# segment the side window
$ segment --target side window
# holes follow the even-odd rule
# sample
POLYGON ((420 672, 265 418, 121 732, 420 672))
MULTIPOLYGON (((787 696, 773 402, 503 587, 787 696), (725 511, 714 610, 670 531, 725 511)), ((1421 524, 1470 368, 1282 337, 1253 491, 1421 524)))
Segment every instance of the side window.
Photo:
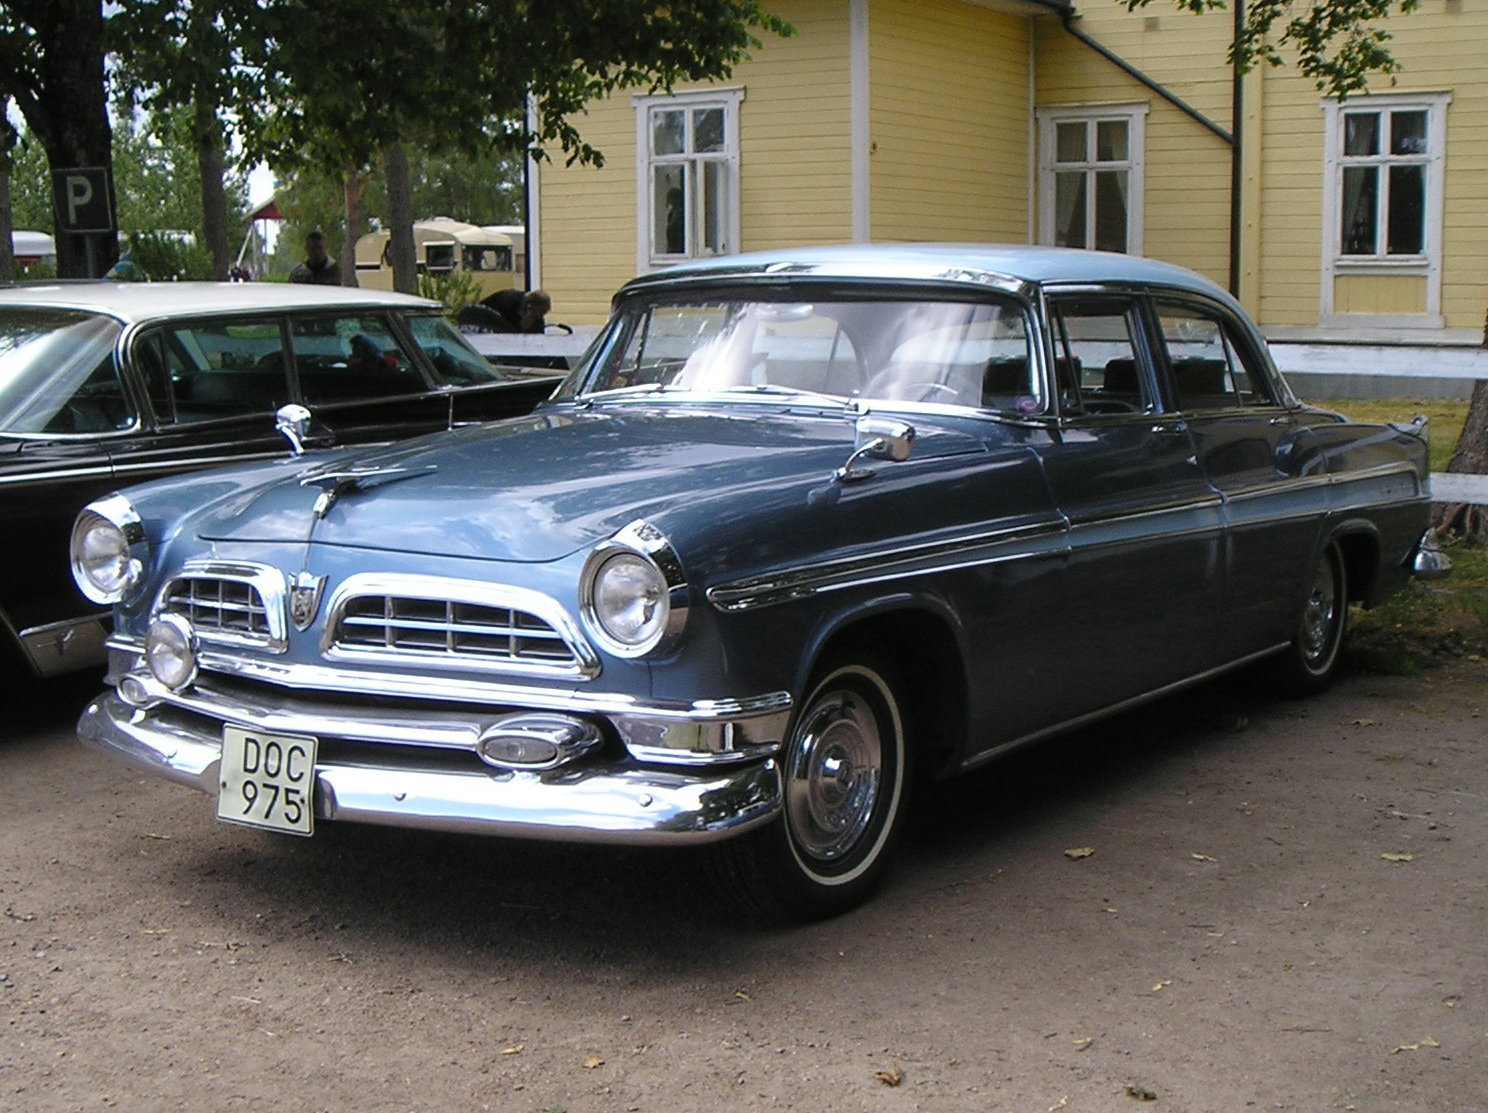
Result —
POLYGON ((283 360, 282 333, 278 321, 258 319, 223 319, 190 324, 154 332, 137 343, 134 355, 146 381, 147 390, 159 424, 185 424, 216 419, 269 414, 292 399, 283 360))
POLYGON ((293 356, 301 397, 307 405, 333 404, 420 393, 429 389, 429 385, 408 357, 383 314, 350 314, 339 316, 294 318, 290 327, 293 356))
POLYGON ((1273 403, 1266 379, 1249 350, 1239 344, 1234 330, 1219 313, 1206 307, 1158 301, 1157 310, 1175 403, 1178 409, 1188 411, 1269 405, 1273 403))
POLYGON ((1054 297, 1048 304, 1054 351, 1054 378, 1062 414, 1141 413, 1155 409, 1135 338, 1141 329, 1135 302, 1125 297, 1054 297))

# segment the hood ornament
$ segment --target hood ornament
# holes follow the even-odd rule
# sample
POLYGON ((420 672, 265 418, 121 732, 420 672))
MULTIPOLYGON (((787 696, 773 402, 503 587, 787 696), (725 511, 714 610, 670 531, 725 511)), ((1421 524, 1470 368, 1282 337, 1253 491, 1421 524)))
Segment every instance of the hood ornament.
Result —
POLYGON ((316 519, 323 519, 334 504, 343 494, 434 472, 438 468, 432 464, 413 467, 384 466, 373 464, 351 464, 343 466, 331 466, 303 473, 299 477, 300 486, 320 486, 321 492, 314 504, 312 511, 316 519))

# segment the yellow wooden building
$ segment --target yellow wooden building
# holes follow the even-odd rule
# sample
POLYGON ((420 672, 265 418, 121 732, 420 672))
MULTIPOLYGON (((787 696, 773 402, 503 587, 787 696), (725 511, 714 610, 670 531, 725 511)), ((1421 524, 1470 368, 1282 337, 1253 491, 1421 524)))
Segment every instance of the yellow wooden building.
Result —
POLYGON ((768 37, 726 83, 678 88, 671 96, 620 95, 593 105, 579 126, 607 158, 602 169, 540 164, 529 192, 534 282, 553 294, 558 319, 581 323, 602 320, 612 292, 630 276, 691 258, 796 244, 951 240, 1061 243, 1142 253, 1190 266, 1233 288, 1273 338, 1413 342, 1477 339, 1483 327, 1488 275, 1488 6, 1433 0, 1387 24, 1403 72, 1344 102, 1324 97, 1292 68, 1262 67, 1237 81, 1224 58, 1233 23, 1228 10, 1194 17, 1161 0, 1133 13, 1114 0, 865 0, 775 0, 768 6, 796 27, 793 38, 768 37))

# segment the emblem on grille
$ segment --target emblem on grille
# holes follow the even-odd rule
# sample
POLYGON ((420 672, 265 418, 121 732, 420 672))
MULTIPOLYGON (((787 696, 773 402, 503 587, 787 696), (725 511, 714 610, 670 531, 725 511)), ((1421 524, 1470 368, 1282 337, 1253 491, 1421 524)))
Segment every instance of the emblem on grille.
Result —
POLYGON ((303 631, 309 628, 315 619, 322 591, 326 581, 326 576, 315 576, 305 571, 301 571, 294 576, 290 585, 290 616, 296 629, 303 631))

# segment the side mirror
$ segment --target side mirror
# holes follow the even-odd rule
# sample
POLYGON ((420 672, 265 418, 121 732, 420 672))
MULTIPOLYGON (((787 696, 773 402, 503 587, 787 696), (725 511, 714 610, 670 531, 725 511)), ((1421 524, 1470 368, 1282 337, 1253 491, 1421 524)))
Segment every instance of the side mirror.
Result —
POLYGON ((855 425, 855 449, 845 464, 834 473, 834 479, 847 482, 870 478, 874 473, 873 469, 858 467, 858 462, 866 458, 898 462, 906 461, 911 456, 915 434, 915 428, 906 422, 870 416, 859 417, 855 425))
POLYGON ((299 456, 303 454, 312 418, 311 410, 301 405, 292 403, 281 407, 276 411, 275 429, 290 442, 292 456, 299 456))

